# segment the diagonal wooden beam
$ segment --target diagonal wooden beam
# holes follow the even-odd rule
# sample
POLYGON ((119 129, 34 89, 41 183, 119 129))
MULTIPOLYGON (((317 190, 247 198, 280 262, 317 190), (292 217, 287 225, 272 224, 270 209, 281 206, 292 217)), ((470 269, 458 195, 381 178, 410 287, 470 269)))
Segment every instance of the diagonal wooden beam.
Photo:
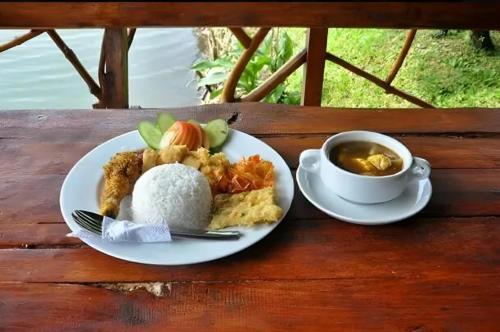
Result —
POLYGON ((45 32, 47 30, 40 30, 34 29, 29 32, 25 34, 15 38, 12 40, 4 44, 0 45, 0 53, 7 50, 19 45, 20 45, 29 40, 45 32))
POLYGON ((392 68, 385 81, 387 84, 391 84, 394 79, 395 78, 405 59, 408 53, 414 39, 417 31, 416 29, 413 29, 408 31, 404 44, 395 62, 392 67, 392 68))
POLYGON ((352 72, 357 75, 362 77, 370 81, 378 86, 382 88, 387 92, 398 96, 412 103, 424 108, 435 108, 434 106, 416 97, 406 93, 388 84, 383 80, 369 73, 330 53, 326 53, 326 59, 352 72))
POLYGON ((65 43, 55 30, 47 30, 47 33, 54 42, 62 52, 65 56, 67 60, 71 63, 81 77, 87 85, 91 93, 99 99, 101 98, 101 89, 94 80, 81 63, 76 55, 65 43))
POLYGON ((132 28, 128 29, 128 35, 127 33, 128 43, 128 50, 129 50, 132 44, 133 40, 135 36, 136 30, 136 28, 132 28))
POLYGON ((235 94, 237 84, 240 78, 243 71, 253 55, 258 48, 260 44, 264 39, 271 28, 267 27, 261 27, 257 32, 252 39, 250 44, 248 48, 243 51, 241 55, 230 74, 226 82, 225 82, 221 97, 222 102, 232 102, 236 101, 235 94))
POLYGON ((248 48, 250 46, 251 40, 251 39, 243 29, 244 28, 240 28, 234 27, 233 28, 229 28, 230 30, 238 40, 243 46, 244 48, 248 48))
POLYGON ((242 97, 241 100, 243 102, 260 101, 265 97, 271 92, 290 75, 302 65, 306 62, 306 50, 304 49, 290 59, 282 66, 275 72, 264 81, 260 86, 256 88, 245 96, 242 97))

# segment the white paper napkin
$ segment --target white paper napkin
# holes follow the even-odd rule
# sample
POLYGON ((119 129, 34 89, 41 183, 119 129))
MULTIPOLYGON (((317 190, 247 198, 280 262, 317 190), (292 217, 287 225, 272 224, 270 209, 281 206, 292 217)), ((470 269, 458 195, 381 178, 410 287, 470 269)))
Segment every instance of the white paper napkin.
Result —
MULTIPOLYGON (((132 242, 143 243, 166 242, 172 241, 168 225, 164 224, 140 224, 125 220, 115 220, 105 216, 102 223, 102 232, 101 239, 112 242, 132 242)), ((81 239, 96 238, 98 235, 82 228, 74 232, 67 234, 68 237, 77 237, 81 239)))

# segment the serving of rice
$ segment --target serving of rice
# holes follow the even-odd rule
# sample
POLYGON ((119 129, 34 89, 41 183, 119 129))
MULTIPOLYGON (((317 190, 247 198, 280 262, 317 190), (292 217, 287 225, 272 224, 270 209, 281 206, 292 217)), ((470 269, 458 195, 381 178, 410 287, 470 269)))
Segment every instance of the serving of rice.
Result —
POLYGON ((205 229, 209 224, 212 204, 212 197, 209 183, 203 174, 191 167, 176 163, 177 164, 166 164, 154 167, 143 174, 136 182, 132 195, 131 213, 133 221, 138 223, 155 224, 167 224, 171 228, 205 229))

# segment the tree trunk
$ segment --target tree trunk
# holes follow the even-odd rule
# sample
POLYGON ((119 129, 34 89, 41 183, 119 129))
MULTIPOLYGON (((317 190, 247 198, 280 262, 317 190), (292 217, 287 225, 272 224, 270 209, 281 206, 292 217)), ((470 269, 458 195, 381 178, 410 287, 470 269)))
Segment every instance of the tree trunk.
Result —
POLYGON ((488 30, 472 30, 470 33, 472 43, 477 49, 492 50, 494 49, 494 45, 491 38, 490 33, 488 30))

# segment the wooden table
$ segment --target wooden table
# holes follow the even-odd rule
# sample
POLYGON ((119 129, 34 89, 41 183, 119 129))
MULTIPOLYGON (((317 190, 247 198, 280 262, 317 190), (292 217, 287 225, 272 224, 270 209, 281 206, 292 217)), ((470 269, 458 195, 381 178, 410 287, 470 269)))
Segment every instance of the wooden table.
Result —
POLYGON ((73 164, 87 152, 107 139, 135 128, 139 120, 154 117, 156 112, 139 110, 101 111, 74 110, 54 111, 12 111, 0 113, 0 330, 86 331, 101 330, 237 331, 243 328, 253 331, 397 330, 402 331, 494 331, 500 326, 500 110, 354 110, 258 104, 232 104, 170 110, 180 117, 204 120, 219 117, 230 119, 233 127, 259 137, 278 151, 295 171, 300 150, 319 146, 332 133, 354 129, 367 129, 390 134, 401 140, 416 154, 429 160, 433 166, 432 181, 434 188, 432 200, 421 214, 403 222, 377 227, 351 225, 328 217, 309 204, 297 189, 292 208, 280 226, 265 239, 243 252, 210 263, 175 267, 148 266, 126 262, 104 255, 65 235, 69 230, 59 212, 59 191, 64 178, 73 164), (150 291, 129 291, 140 286, 148 287, 150 291))

